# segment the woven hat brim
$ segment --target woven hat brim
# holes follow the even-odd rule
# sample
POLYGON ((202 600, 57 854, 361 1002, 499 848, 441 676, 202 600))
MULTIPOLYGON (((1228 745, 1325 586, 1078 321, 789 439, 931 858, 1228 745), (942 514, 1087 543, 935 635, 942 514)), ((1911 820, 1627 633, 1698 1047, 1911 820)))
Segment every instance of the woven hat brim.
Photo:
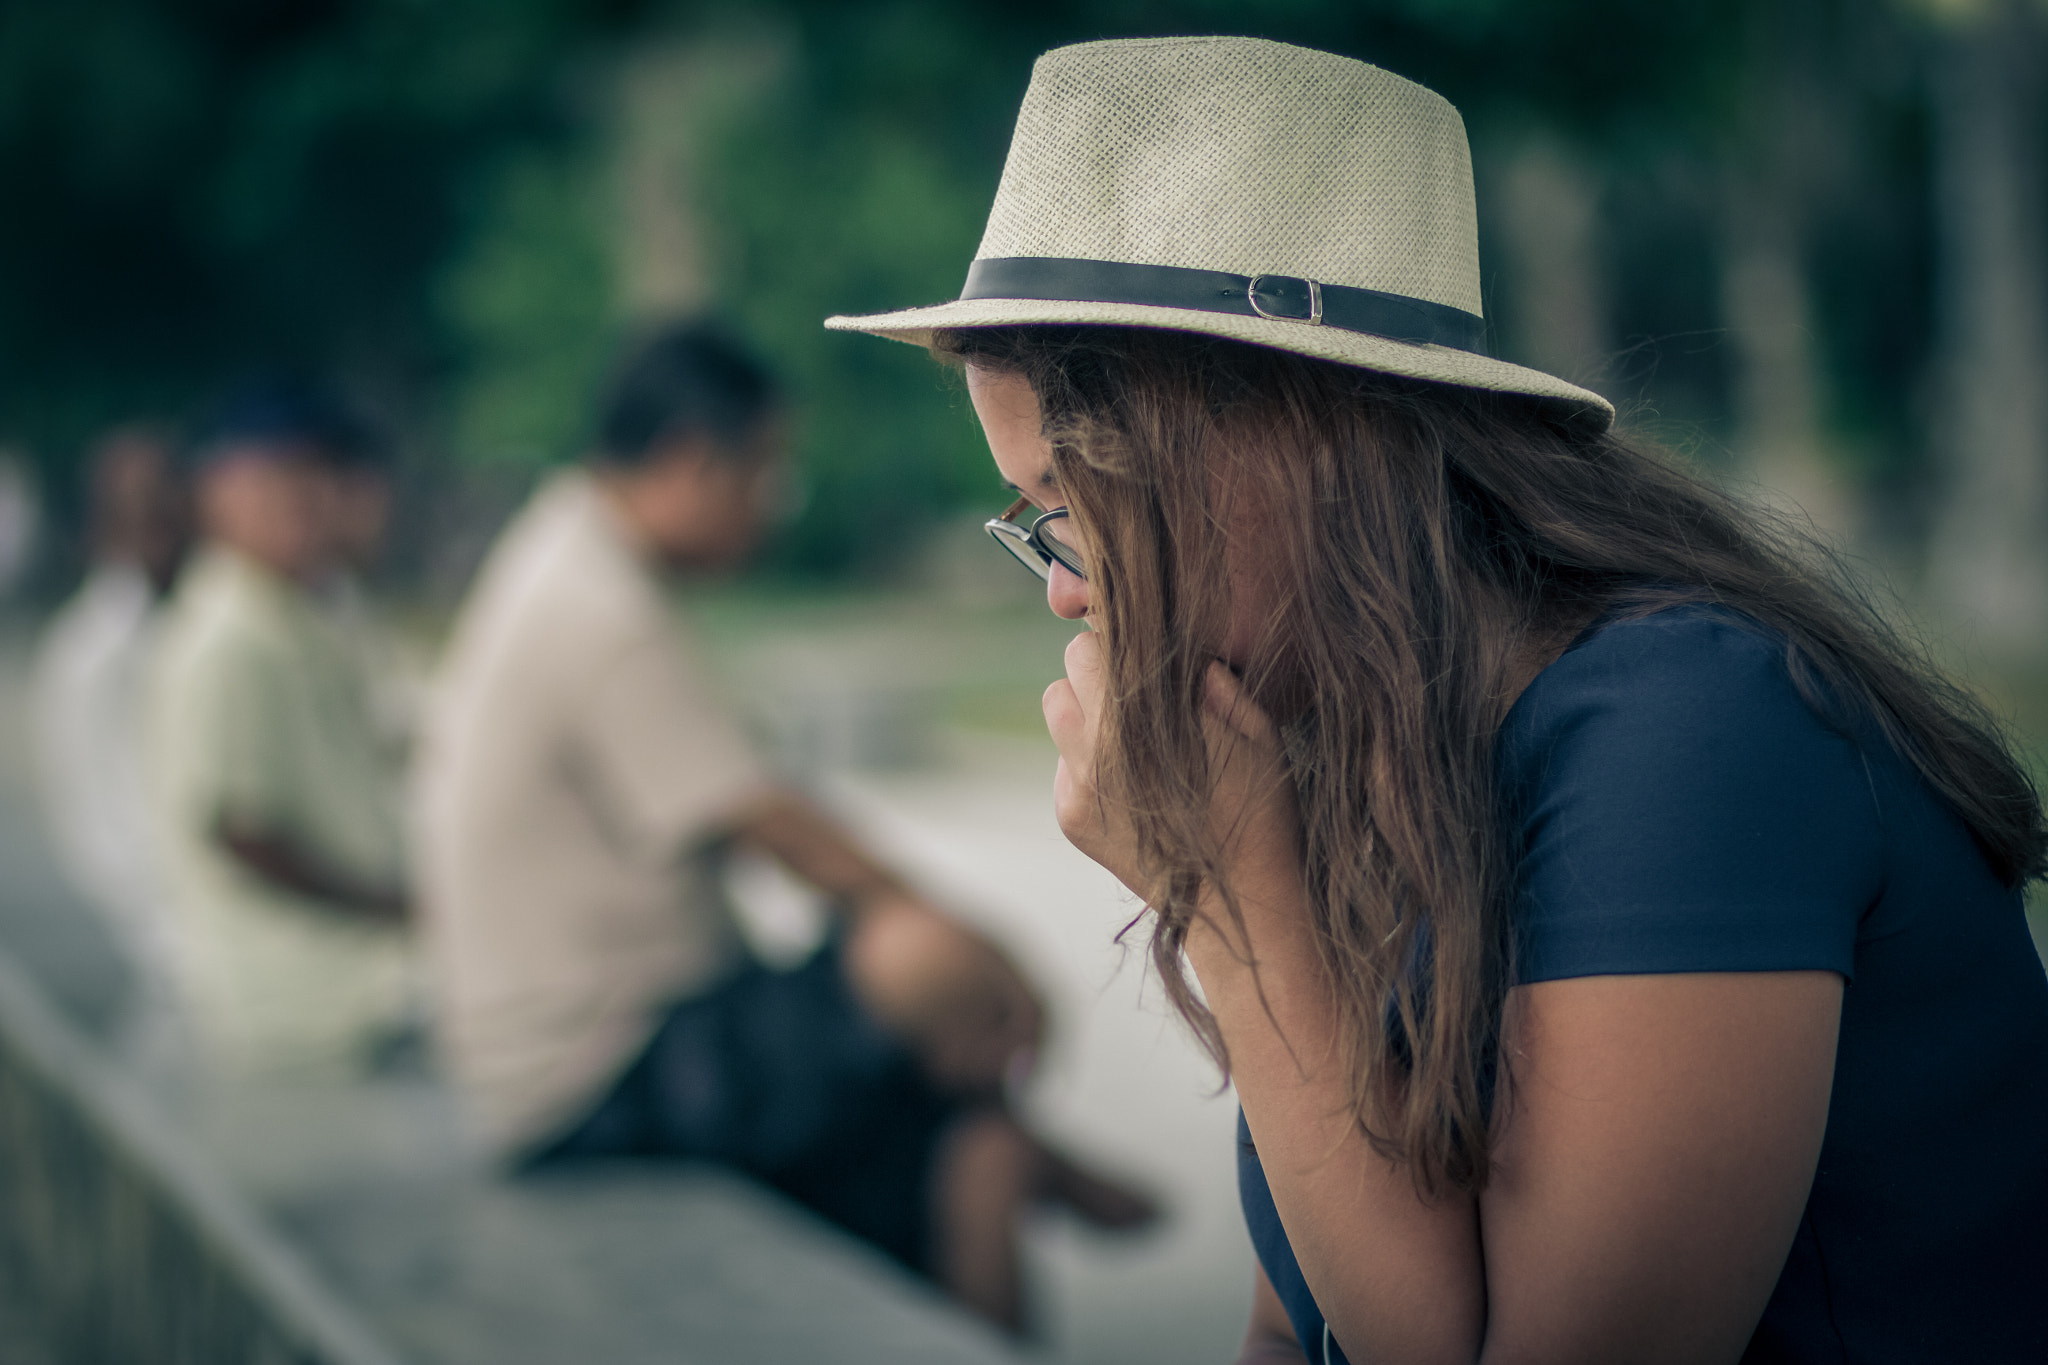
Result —
POLYGON ((1118 325, 1184 331, 1227 338, 1402 377, 1535 397, 1571 410, 1566 414, 1597 429, 1606 429, 1615 418, 1614 406, 1597 394, 1543 372, 1450 347, 1406 343, 1337 328, 1235 315, 1137 304, 1023 299, 974 299, 871 315, 830 317, 825 324, 828 329, 866 333, 921 346, 929 345, 934 332, 949 328, 1035 324, 1118 325))

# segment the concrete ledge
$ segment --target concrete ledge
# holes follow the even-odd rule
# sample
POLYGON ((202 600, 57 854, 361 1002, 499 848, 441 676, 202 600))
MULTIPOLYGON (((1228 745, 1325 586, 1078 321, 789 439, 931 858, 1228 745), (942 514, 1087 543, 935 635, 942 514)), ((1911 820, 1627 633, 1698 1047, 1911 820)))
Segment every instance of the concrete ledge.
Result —
POLYGON ((24 1315, 20 1330, 37 1334, 55 1358, 72 1365, 95 1362, 281 1365, 397 1365, 397 1358, 358 1316, 333 1297, 220 1176, 44 999, 12 961, 0 954, 0 1197, 8 1212, 0 1224, 0 1263, 24 1315))
POLYGON ((281 1209, 280 1218, 335 1285, 417 1360, 435 1365, 525 1365, 588 1360, 617 1365, 704 1361, 705 1365, 788 1365, 792 1362, 895 1362, 899 1365, 1015 1365, 1018 1355, 882 1257, 748 1182, 715 1170, 648 1163, 550 1174, 508 1183, 473 1181, 332 1188, 281 1209))
POLYGON ((664 1162, 606 1162, 508 1180, 491 1174, 466 1150, 448 1093, 423 1076, 344 1086, 269 1087, 216 1095, 202 1108, 204 1143, 333 1289, 419 1365, 521 1365, 590 1360, 622 1365, 660 1361, 750 1365, 805 1361, 1014 1364, 1023 1358, 1009 1344, 885 1257, 774 1193, 719 1169, 664 1162))
POLYGON ((252 1091, 208 1099, 193 1132, 168 1120, 43 1000, 35 985, 2 955, 0 962, 0 1274, 29 1329, 66 1365, 549 1365, 598 1360, 610 1365, 788 1365, 792 1362, 1014 1365, 1025 1357, 884 1257, 773 1194, 723 1171, 662 1163, 619 1163, 510 1181, 488 1175, 462 1151, 446 1095, 425 1079, 354 1086, 252 1091))

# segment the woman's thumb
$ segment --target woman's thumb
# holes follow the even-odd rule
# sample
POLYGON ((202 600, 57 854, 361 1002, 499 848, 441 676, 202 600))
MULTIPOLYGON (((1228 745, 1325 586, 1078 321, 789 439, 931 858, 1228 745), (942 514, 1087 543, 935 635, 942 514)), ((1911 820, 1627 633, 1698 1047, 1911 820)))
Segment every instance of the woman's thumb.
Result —
POLYGON ((1270 719, 1252 699, 1235 673, 1220 660, 1209 664, 1204 681, 1204 709, 1218 721, 1244 737, 1258 741, 1271 741, 1274 732, 1270 719))

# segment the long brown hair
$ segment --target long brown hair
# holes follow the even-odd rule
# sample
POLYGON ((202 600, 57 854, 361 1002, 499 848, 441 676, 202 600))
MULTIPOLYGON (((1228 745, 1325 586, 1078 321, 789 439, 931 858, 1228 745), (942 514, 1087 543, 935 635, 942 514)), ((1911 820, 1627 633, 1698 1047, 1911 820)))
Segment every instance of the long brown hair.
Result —
POLYGON ((1250 498, 1277 602, 1244 680, 1282 724, 1301 811, 1309 918, 1343 1017, 1337 1047, 1363 1131, 1380 1152, 1410 1163, 1422 1188, 1476 1190, 1485 1184, 1501 1014, 1514 969, 1508 907, 1514 868, 1494 783, 1495 737, 1513 697, 1518 661, 1546 656, 1599 613, 1645 613, 1684 602, 1722 603, 1783 637, 1792 675, 1808 702, 1845 732, 1872 724, 1962 816, 1997 874, 2014 887, 2042 872, 2048 844, 2036 791, 1986 712, 1895 632, 1812 538, 1746 508, 1677 465, 1530 399, 1395 378, 1240 343, 1144 328, 1012 327, 947 331, 933 345, 940 358, 1022 375, 1039 397, 1058 479, 1091 550, 1090 587, 1110 673, 1096 775, 1103 798, 1128 809, 1149 874, 1171 889, 1158 899, 1151 953, 1172 1000, 1222 1066, 1229 1065, 1218 1031, 1188 985, 1182 950, 1203 880, 1219 872, 1207 820, 1211 777, 1201 720, 1202 680, 1223 639, 1231 597, 1230 529, 1250 498))

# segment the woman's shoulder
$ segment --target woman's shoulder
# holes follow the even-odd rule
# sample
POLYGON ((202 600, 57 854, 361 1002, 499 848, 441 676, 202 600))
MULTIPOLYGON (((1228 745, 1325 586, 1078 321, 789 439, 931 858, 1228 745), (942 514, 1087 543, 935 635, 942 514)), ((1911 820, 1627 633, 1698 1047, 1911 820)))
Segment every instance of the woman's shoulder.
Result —
POLYGON ((1737 608, 1710 602, 1681 602, 1670 605, 1611 610, 1587 625, 1550 666, 1541 672, 1528 691, 1540 699, 1573 687, 1616 677, 1684 689, 1701 689, 1749 675, 1784 672, 1788 646, 1784 635, 1737 608))
POLYGON ((1522 749, 1547 747, 1589 727, 1709 743, 1737 740, 1786 727, 1836 729, 1813 710, 1817 695, 1802 691, 1793 678, 1790 648, 1784 635, 1737 609, 1713 603, 1687 602, 1661 608, 1611 613, 1594 621, 1530 683, 1509 713, 1502 730, 1503 757, 1511 762, 1522 749))
POLYGON ((1815 711, 1794 681, 1786 639, 1752 618, 1717 605, 1690 604, 1596 623, 1524 691, 1500 737, 1501 778, 1520 855, 1520 916, 1527 939, 1524 980, 1613 972, 1826 968, 1850 975, 1856 920, 1882 884, 1885 844, 1864 755, 1856 741, 1815 711))

